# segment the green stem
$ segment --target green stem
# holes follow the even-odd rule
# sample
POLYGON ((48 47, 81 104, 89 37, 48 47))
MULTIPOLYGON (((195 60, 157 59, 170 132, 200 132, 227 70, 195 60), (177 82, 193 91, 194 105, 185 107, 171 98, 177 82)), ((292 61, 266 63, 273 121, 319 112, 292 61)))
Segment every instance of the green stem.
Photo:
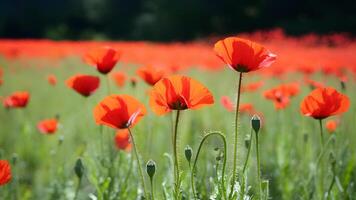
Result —
POLYGON ((251 149, 252 139, 252 135, 253 137, 252 132, 253 132, 251 128, 250 137, 250 142, 247 153, 246 158, 244 163, 243 172, 242 170, 242 175, 244 175, 247 167, 248 162, 251 149))
POLYGON ((235 181, 237 176, 237 154, 238 136, 238 126, 239 108, 240 100, 241 88, 242 76, 242 72, 240 72, 238 82, 237 98, 236 102, 235 115, 235 129, 234 146, 234 150, 233 167, 232 180, 231 189, 229 197, 231 197, 232 193, 233 193, 233 189, 235 185, 235 181))
POLYGON ((145 186, 145 181, 142 168, 140 160, 138 153, 137 147, 135 142, 134 139, 134 138, 130 129, 129 127, 128 129, 130 136, 132 144, 133 145, 136 158, 139 169, 140 177, 141 175, 141 180, 144 191, 145 198, 149 197, 148 196, 147 193, 146 184, 145 186))
POLYGON ((243 199, 245 191, 245 172, 247 168, 248 161, 250 156, 250 153, 252 144, 252 140, 253 134, 252 136, 253 131, 251 128, 250 137, 250 142, 249 144, 247 153, 243 169, 242 173, 242 177, 241 182, 242 180, 241 188, 240 199, 243 199))
POLYGON ((259 147, 259 143, 258 132, 255 132, 256 140, 256 151, 257 167, 258 180, 259 188, 259 198, 262 199, 262 183, 261 178, 260 163, 260 158, 259 147))
POLYGON ((78 196, 81 184, 82 180, 82 178, 79 178, 79 181, 75 192, 75 196, 74 196, 73 200, 76 200, 78 196))
POLYGON ((322 119, 319 119, 320 132, 321 146, 323 149, 324 143, 323 131, 322 124, 322 119))
MULTIPOLYGON (((211 132, 207 134, 203 137, 203 138, 199 145, 198 149, 194 162, 192 169, 191 180, 194 199, 197 199, 197 195, 195 191, 194 180, 194 176, 198 159, 200 154, 201 149, 203 145, 207 138, 208 138, 211 136, 216 135, 220 137, 222 139, 224 147, 224 157, 222 171, 222 178, 221 182, 222 182, 223 191, 225 191, 225 180, 224 182, 226 163, 227 153, 226 148, 227 150, 226 140, 225 136, 219 132, 211 132)), ((226 192, 224 192, 224 198, 227 199, 226 196, 226 192)))
POLYGON ((151 178, 150 179, 151 193, 151 200, 154 200, 154 192, 153 181, 153 177, 151 178))
MULTIPOLYGON (((320 186, 322 198, 324 198, 324 174, 325 172, 324 167, 322 164, 320 167, 320 186)), ((321 152, 324 152, 324 143, 323 132, 322 121, 323 120, 319 119, 320 134, 321 144, 321 152)), ((318 159, 319 162, 322 162, 322 156, 319 161, 318 159)))
POLYGON ((330 194, 335 182, 335 175, 333 175, 333 178, 331 183, 328 189, 327 194, 327 199, 330 199, 330 194))
POLYGON ((180 110, 177 110, 176 115, 176 116, 173 133, 173 147, 174 165, 174 171, 175 183, 175 187, 176 197, 179 193, 179 191, 180 185, 179 187, 180 181, 179 166, 177 152, 177 142, 178 126, 179 122, 180 110))

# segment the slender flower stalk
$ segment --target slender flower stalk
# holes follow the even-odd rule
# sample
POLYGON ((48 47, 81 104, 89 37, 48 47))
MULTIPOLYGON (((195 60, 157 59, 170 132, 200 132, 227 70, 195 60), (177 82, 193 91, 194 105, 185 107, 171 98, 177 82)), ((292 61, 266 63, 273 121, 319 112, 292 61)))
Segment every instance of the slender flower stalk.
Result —
POLYGON ((322 125, 322 119, 319 119, 320 134, 321 146, 323 149, 324 145, 323 130, 322 125))
POLYGON ((146 171, 150 178, 150 182, 151 194, 151 200, 154 200, 154 191, 153 180, 156 169, 156 164, 153 160, 149 160, 146 165, 146 171))
POLYGON ((232 182, 231 187, 231 191, 229 196, 231 196, 233 192, 233 189, 235 185, 237 174, 237 154, 238 136, 238 124, 239 110, 240 98, 241 90, 242 76, 242 72, 239 73, 237 96, 235 112, 235 127, 234 146, 234 150, 233 165, 232 182))
POLYGON ((141 178, 142 185, 144 190, 144 194, 146 198, 148 197, 147 192, 145 181, 142 168, 138 152, 136 144, 130 128, 128 128, 128 129, 130 136, 133 147, 135 154, 139 171, 141 178))
POLYGON ((174 168, 175 186, 175 191, 178 195, 180 186, 179 187, 180 181, 180 177, 179 166, 177 152, 177 141, 178 127, 180 112, 180 110, 177 110, 176 112, 176 116, 174 125, 173 134, 173 148, 174 164, 174 168))
POLYGON ((253 131, 252 128, 250 134, 247 148, 248 148, 247 154, 245 160, 242 172, 241 182, 242 182, 241 186, 240 199, 243 199, 245 191, 245 174, 247 167, 248 162, 250 155, 252 143, 253 131))
POLYGON ((259 198, 262 199, 262 194, 263 196, 262 189, 261 173, 260 164, 260 160, 259 143, 259 132, 261 124, 260 122, 260 118, 256 115, 254 115, 251 120, 251 124, 253 129, 255 133, 256 154, 257 166, 258 183, 259 187, 259 198))
MULTIPOLYGON (((191 176, 192 189, 193 191, 194 199, 197 199, 197 195, 195 191, 194 180, 194 176, 198 159, 200 154, 201 149, 204 143, 209 137, 214 135, 218 136, 222 139, 224 147, 224 155, 222 171, 221 177, 222 175, 221 181, 221 185, 224 192, 225 190, 225 175, 226 163, 227 153, 226 148, 227 150, 226 140, 225 136, 222 133, 218 132, 214 131, 216 132, 211 132, 205 135, 199 145, 197 153, 193 164, 191 176)), ((226 194, 225 192, 223 195, 224 199, 227 199, 226 194)))

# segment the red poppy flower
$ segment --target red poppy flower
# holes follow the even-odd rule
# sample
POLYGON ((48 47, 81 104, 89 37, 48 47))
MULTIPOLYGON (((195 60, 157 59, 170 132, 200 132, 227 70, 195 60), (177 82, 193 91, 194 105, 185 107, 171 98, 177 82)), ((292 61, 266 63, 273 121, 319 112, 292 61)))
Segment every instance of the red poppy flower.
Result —
POLYGON ((83 75, 79 74, 69 78, 66 82, 67 86, 82 95, 86 97, 87 97, 94 93, 99 86, 100 80, 98 77, 90 75, 83 75))
POLYGON ((333 88, 328 87, 326 88, 318 88, 314 90, 307 96, 304 99, 301 103, 300 107, 302 114, 312 117, 316 119, 323 119, 333 115, 337 115, 346 112, 350 106, 350 102, 348 97, 340 93, 333 88))
POLYGON ((221 103, 226 110, 230 112, 234 111, 234 105, 230 99, 230 98, 226 96, 222 96, 221 99, 221 103))
POLYGON ((147 67, 142 67, 137 70, 137 75, 141 77, 146 83, 152 86, 160 80, 164 75, 165 74, 164 71, 156 68, 154 68, 150 66, 145 66, 147 67))
POLYGON ((58 121, 55 119, 46 119, 41 121, 37 124, 37 127, 38 129, 41 133, 46 134, 54 134, 56 132, 58 125, 58 121))
POLYGON ((114 81, 118 87, 123 87, 125 85, 126 77, 125 73, 117 71, 111 74, 113 75, 111 76, 114 81))
POLYGON ((11 172, 11 168, 9 162, 6 160, 0 160, 0 186, 3 185, 7 184, 11 179, 12 177, 11 172))
POLYGON ((121 129, 117 131, 115 137, 115 144, 117 148, 121 150, 130 151, 131 149, 130 137, 128 129, 121 129))
POLYGON ((47 76, 47 80, 49 84, 55 86, 57 82, 57 79, 55 75, 52 74, 47 76))
POLYGON ((103 47, 95 49, 94 49, 85 54, 83 58, 84 62, 92 66, 95 66, 100 73, 105 74, 109 73, 111 71, 118 61, 120 59, 121 53, 115 49, 110 47, 103 47))
POLYGON ((146 113, 146 109, 144 105, 134 98, 128 95, 111 95, 106 97, 96 105, 93 112, 96 123, 118 129, 124 129, 132 126, 136 124, 146 113))
POLYGON ((163 78, 154 85, 150 93, 150 105, 153 111, 158 115, 163 115, 173 110, 197 109, 214 103, 213 97, 211 93, 207 88, 197 81, 191 78, 184 76, 178 75, 175 75, 163 78))
POLYGON ((24 91, 18 91, 20 92, 15 92, 9 96, 7 97, 3 100, 3 104, 5 108, 22 108, 26 107, 30 98, 30 94, 28 92, 24 91))
POLYGON ((335 132, 336 129, 338 125, 337 121, 333 120, 328 120, 326 123, 326 127, 329 133, 331 133, 335 132))
POLYGON ((258 69, 270 66, 276 59, 276 55, 272 54, 266 48, 259 44, 249 40, 243 39, 236 37, 229 37, 219 41, 214 45, 214 50, 217 55, 223 62, 227 64, 233 69, 239 72, 248 72, 258 70, 258 69))

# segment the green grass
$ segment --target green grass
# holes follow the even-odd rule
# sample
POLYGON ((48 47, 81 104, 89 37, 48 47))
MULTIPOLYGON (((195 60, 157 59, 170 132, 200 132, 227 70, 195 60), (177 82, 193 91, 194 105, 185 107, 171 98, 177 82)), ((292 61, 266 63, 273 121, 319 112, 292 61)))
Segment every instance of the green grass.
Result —
MULTIPOLYGON (((85 175, 80 187, 78 199, 87 199, 91 196, 101 196, 108 200, 109 182, 107 167, 111 165, 109 158, 109 152, 114 150, 114 184, 111 190, 112 199, 135 199, 142 191, 136 162, 131 166, 132 154, 114 149, 113 137, 115 130, 105 127, 102 133, 94 121, 92 114, 93 107, 108 94, 104 76, 100 76, 102 85, 94 95, 86 99, 66 87, 63 80, 76 73, 85 73, 99 76, 95 69, 84 65, 79 59, 72 58, 61 61, 58 67, 49 66, 44 68, 36 67, 39 61, 24 62, 0 60, 0 64, 5 69, 4 83, 0 88, 0 96, 5 96, 17 90, 28 90, 31 94, 31 99, 26 109, 7 110, 0 107, 0 159, 6 159, 11 161, 13 177, 11 183, 0 187, 0 199, 73 199, 78 182, 74 169, 76 161, 80 156, 83 160, 85 175), (36 124, 41 119, 53 117, 58 114, 60 118, 60 128, 55 135, 44 135, 37 132, 36 124), (59 83, 54 87, 49 85, 46 80, 46 74, 56 74, 59 83)), ((271 102, 263 98, 261 92, 283 82, 296 81, 302 79, 302 74, 292 74, 282 81, 271 77, 261 89, 253 93, 243 93, 241 103, 252 102, 256 109, 263 113, 263 122, 259 138, 260 142, 262 178, 269 181, 269 196, 273 199, 321 199, 320 180, 324 182, 325 193, 331 182, 332 178, 329 155, 332 151, 336 160, 336 172, 338 179, 331 191, 330 199, 355 199, 356 161, 354 124, 356 112, 353 102, 356 97, 355 83, 351 78, 347 85, 347 90, 342 92, 347 94, 352 102, 348 112, 341 116, 341 123, 335 134, 331 135, 324 131, 327 138, 333 137, 319 166, 315 166, 320 150, 319 128, 317 121, 301 115, 299 109, 299 103, 311 89, 304 85, 300 94, 292 99, 291 104, 284 110, 276 111, 271 102), (320 177, 320 169, 324 168, 324 176, 320 177)), ((198 80, 211 90, 215 98, 215 105, 197 111, 189 110, 182 112, 179 130, 178 153, 180 165, 183 170, 182 179, 183 199, 193 199, 190 183, 190 170, 184 156, 184 148, 188 145, 192 146, 194 159, 199 144, 205 133, 215 130, 220 131, 227 137, 227 159, 226 180, 230 179, 232 167, 234 120, 234 113, 227 112, 220 104, 220 97, 226 95, 235 98, 237 74, 227 68, 225 70, 212 72, 193 69, 184 73, 198 80)), ((146 164, 150 158, 156 162, 156 173, 154 179, 154 186, 156 199, 172 198, 173 185, 171 133, 172 115, 161 117, 157 116, 149 109, 147 92, 149 88, 144 82, 139 81, 136 88, 132 88, 128 82, 124 88, 119 89, 111 82, 112 93, 121 94, 129 94, 137 98, 147 106, 149 113, 132 130, 137 143, 142 163, 146 164)), ((221 195, 217 190, 217 181, 220 176, 222 161, 217 161, 218 152, 215 148, 223 149, 221 141, 213 137, 208 140, 208 145, 203 147, 197 167, 196 179, 196 188, 201 199, 209 199, 210 196, 221 195), (220 168, 216 177, 216 165, 220 168)), ((248 195, 255 199, 258 191, 255 149, 253 145, 247 172, 248 195)), ((248 149, 244 148, 244 137, 250 133, 250 116, 242 115, 240 118, 238 160, 241 169, 248 149)), ((261 76, 247 74, 243 79, 243 83, 258 81, 261 76)), ((133 76, 136 69, 134 65, 124 68, 118 64, 116 70, 123 70, 133 76)), ((329 78, 327 84, 341 91, 337 78, 329 78)), ((322 74, 315 74, 314 79, 323 79, 322 74)), ((146 182, 149 187, 149 177, 145 174, 146 182)))

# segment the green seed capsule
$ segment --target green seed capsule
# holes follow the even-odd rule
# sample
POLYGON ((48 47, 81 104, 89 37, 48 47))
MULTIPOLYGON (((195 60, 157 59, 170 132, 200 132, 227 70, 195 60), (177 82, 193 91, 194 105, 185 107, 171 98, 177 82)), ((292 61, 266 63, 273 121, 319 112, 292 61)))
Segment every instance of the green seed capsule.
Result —
POLYGON ((74 169, 75 173, 79 179, 81 179, 84 173, 84 166, 82 162, 81 158, 78 158, 75 164, 75 165, 74 169))
POLYGON ((251 123, 252 127, 256 133, 258 133, 260 129, 261 123, 260 123, 261 121, 259 116, 258 115, 254 115, 251 120, 251 123))
POLYGON ((192 152, 193 154, 192 149, 190 146, 186 146, 185 151, 185 156, 188 162, 191 162, 192 152))
POLYGON ((153 160, 149 160, 146 165, 146 171, 150 178, 152 179, 155 173, 156 169, 156 164, 153 160))

